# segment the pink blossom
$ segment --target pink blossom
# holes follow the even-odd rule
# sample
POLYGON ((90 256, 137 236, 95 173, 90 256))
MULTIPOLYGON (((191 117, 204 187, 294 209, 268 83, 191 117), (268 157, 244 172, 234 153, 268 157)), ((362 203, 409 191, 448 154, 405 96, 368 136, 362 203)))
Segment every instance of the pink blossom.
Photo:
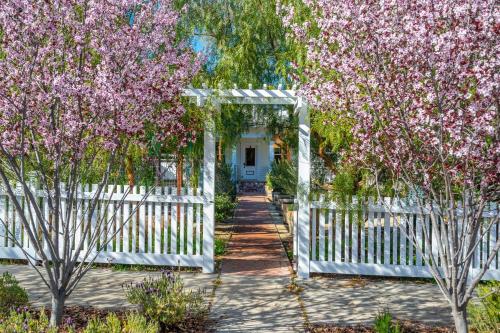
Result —
POLYGON ((354 136, 351 159, 362 162, 373 161, 384 166, 398 176, 403 172, 410 174, 416 183, 426 186, 450 174, 455 184, 481 184, 483 188, 500 184, 500 136, 498 128, 499 115, 500 59, 500 8, 494 0, 465 1, 431 0, 348 1, 306 0, 320 31, 304 34, 311 23, 302 24, 294 23, 291 11, 284 19, 296 37, 307 45, 308 66, 304 71, 307 81, 300 91, 319 112, 342 111, 357 123, 352 129, 354 136))
POLYGON ((179 14, 172 8, 172 0, 163 0, 158 7, 156 1, 147 2, 139 0, 95 0, 31 1, 4 0, 0 5, 0 78, 0 127, 1 137, 0 148, 13 155, 27 152, 34 146, 45 150, 49 156, 60 150, 69 156, 80 156, 90 143, 102 143, 106 149, 113 149, 125 138, 140 140, 147 126, 153 127, 160 138, 164 138, 166 133, 182 137, 189 136, 180 121, 185 111, 179 100, 181 90, 192 78, 200 68, 200 62, 185 45, 176 41, 176 26, 179 14), (134 23, 130 26, 127 14, 134 8, 134 23))

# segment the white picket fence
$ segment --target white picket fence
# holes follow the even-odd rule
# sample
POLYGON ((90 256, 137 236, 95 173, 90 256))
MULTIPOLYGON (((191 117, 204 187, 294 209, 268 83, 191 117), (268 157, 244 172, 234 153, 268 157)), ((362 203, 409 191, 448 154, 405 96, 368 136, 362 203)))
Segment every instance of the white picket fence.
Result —
MULTIPOLYGON (((319 201, 311 201, 310 220, 309 250, 310 256, 309 269, 311 273, 328 273, 404 277, 432 277, 425 261, 425 254, 434 253, 436 258, 438 249, 433 240, 437 233, 432 234, 432 224, 428 215, 422 216, 416 208, 395 203, 389 198, 384 198, 385 202, 374 203, 370 201, 369 205, 358 205, 355 198, 350 204, 338 205, 334 203, 319 201), (426 247, 422 227, 424 223, 431 232, 431 248, 426 247), (407 238, 410 233, 412 227, 418 243, 423 250, 424 256, 419 253, 413 243, 407 238), (395 213, 393 218, 389 212, 395 213)), ((499 240, 499 226, 497 221, 492 227, 489 232, 482 240, 473 258, 472 274, 476 274, 478 269, 482 268, 490 251, 499 240)), ((497 254, 483 280, 500 280, 499 258, 497 254)), ((499 213, 498 205, 491 205, 483 215, 484 220, 492 219, 499 213)), ((298 235, 294 232, 294 254, 298 256, 298 235)), ((295 214, 294 224, 298 221, 295 214)))
MULTIPOLYGON (((94 258, 96 263, 109 263, 203 267, 203 209, 206 199, 200 189, 182 189, 181 195, 177 195, 177 188, 167 187, 157 187, 150 195, 144 196, 151 190, 143 186, 131 187, 110 185, 99 201, 98 207, 90 218, 87 213, 90 200, 94 198, 97 185, 85 186, 77 195, 77 202, 71 216, 71 222, 75 227, 76 244, 80 243, 83 228, 89 224, 92 232, 96 231, 98 218, 102 218, 107 222, 101 225, 104 229, 96 245, 100 250, 92 249, 90 257, 81 256, 81 260, 88 261, 94 258)), ((5 192, 0 190, 0 218, 6 221, 8 230, 12 232, 24 250, 34 256, 36 255, 17 213, 5 192)), ((0 258, 9 259, 25 259, 25 254, 8 236, 4 225, 0 223, 0 258)), ((47 196, 43 191, 37 191, 38 199, 45 215, 45 221, 50 221, 47 196)), ((21 200, 26 210, 23 193, 20 189, 16 189, 16 194, 21 200)), ((61 205, 64 214, 66 203, 63 198, 61 205)), ((83 249, 88 249, 90 242, 84 242, 83 249)))

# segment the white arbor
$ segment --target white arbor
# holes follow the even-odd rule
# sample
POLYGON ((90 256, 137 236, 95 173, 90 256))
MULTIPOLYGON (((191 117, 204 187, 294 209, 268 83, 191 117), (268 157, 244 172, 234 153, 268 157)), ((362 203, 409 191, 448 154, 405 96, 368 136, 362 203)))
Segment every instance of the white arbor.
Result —
MULTIPOLYGON (((299 118, 298 186, 297 193, 298 205, 298 247, 299 251, 297 271, 300 278, 309 278, 309 240, 310 210, 309 198, 310 184, 310 125, 308 108, 305 99, 296 95, 295 89, 290 90, 276 89, 253 89, 250 85, 248 89, 239 89, 235 87, 231 89, 186 88, 183 95, 197 101, 197 106, 203 106, 208 99, 219 110, 222 104, 243 105, 292 105, 299 118)), ((204 221, 210 221, 204 224, 204 235, 210 235, 204 239, 204 256, 211 256, 204 258, 204 271, 213 271, 213 238, 214 228, 213 217, 214 207, 213 203, 214 193, 215 147, 215 137, 213 129, 213 123, 207 123, 205 128, 204 145, 204 182, 203 189, 208 203, 204 207, 204 221)))

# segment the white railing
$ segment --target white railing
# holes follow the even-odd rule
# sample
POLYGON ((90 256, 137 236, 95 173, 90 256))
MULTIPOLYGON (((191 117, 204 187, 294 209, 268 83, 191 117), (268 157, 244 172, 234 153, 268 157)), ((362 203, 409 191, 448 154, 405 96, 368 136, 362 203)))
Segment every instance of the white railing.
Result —
MULTIPOLYGON (((438 251, 434 238, 439 233, 434 233, 428 214, 421 215, 416 206, 398 204, 385 197, 383 202, 358 205, 355 199, 348 204, 338 205, 334 203, 319 201, 311 201, 310 236, 309 248, 310 254, 309 272, 324 273, 410 277, 432 277, 425 259, 428 254, 434 254, 434 258, 439 258, 438 251), (423 230, 423 224, 430 231, 431 247, 426 247, 423 230), (409 238, 413 233, 416 237, 417 243, 422 248, 424 256, 417 250, 414 243, 409 238)), ((499 240, 499 222, 497 221, 483 238, 474 254, 472 265, 472 274, 476 274, 479 269, 483 267, 491 250, 499 240)), ((483 279, 488 280, 500 280, 499 254, 497 255, 483 279)), ((483 215, 485 225, 499 214, 498 205, 490 205, 483 215)), ((298 256, 300 250, 297 246, 298 238, 296 232, 293 236, 294 242, 294 255, 298 256)), ((295 214, 294 225, 298 221, 295 214)), ((438 265, 442 264, 438 259, 438 265)))
MULTIPOLYGON (((90 245, 88 240, 83 241, 83 249, 80 260, 87 261, 94 259, 98 263, 109 263, 203 267, 203 208, 205 198, 199 189, 182 189, 179 196, 176 188, 168 187, 157 187, 152 190, 143 186, 130 187, 126 186, 109 186, 107 192, 101 195, 96 209, 92 215, 87 214, 90 201, 95 197, 97 185, 87 186, 77 193, 73 211, 70 220, 75 230, 70 234, 75 238, 75 244, 79 244, 85 227, 90 226, 90 233, 99 232, 96 249, 91 249, 90 256, 83 256, 90 245), (98 230, 99 226, 105 230, 98 230)), ((0 223, 0 258, 9 259, 25 259, 24 251, 36 257, 36 254, 20 221, 20 217, 5 192, 0 191, 0 217, 6 224, 0 223), (22 249, 17 246, 15 241, 8 234, 5 227, 14 234, 17 242, 22 245, 22 249)), ((46 193, 37 190, 37 196, 44 215, 44 221, 51 221, 46 193)), ((27 207, 21 190, 17 188, 16 193, 25 208, 27 207)), ((65 212, 66 200, 62 198, 61 209, 65 212)), ((38 226, 41 221, 36 221, 38 226)))

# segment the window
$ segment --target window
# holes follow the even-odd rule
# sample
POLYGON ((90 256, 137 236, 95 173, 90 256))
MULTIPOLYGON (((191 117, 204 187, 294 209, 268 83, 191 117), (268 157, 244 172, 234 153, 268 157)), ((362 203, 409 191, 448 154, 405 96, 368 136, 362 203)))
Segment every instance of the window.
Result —
POLYGON ((246 148, 245 149, 245 166, 255 166, 255 150, 257 149, 250 147, 246 148))
POLYGON ((274 149, 274 159, 277 163, 279 161, 283 158, 282 154, 282 150, 281 147, 277 146, 275 146, 274 149))

